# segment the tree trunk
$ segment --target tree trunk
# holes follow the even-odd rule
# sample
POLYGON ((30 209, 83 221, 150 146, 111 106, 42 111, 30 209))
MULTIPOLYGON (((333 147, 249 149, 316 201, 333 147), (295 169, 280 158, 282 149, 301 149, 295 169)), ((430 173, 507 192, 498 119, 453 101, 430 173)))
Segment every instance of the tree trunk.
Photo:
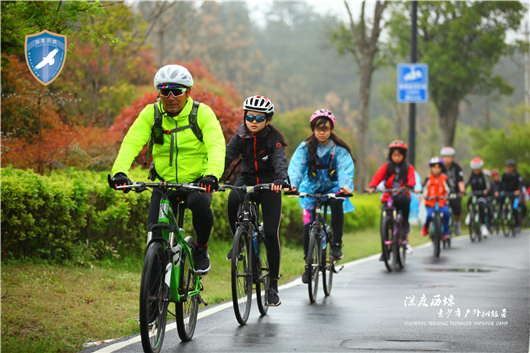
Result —
POLYGON ((163 66, 164 58, 164 30, 162 29, 160 29, 158 33, 159 38, 159 68, 163 66))
POLYGON ((459 102, 449 102, 446 109, 438 109, 439 113, 439 124, 441 131, 442 137, 442 141, 445 146, 454 146, 454 143, 456 127, 459 110, 458 109, 459 102))
POLYGON ((361 75, 360 89, 359 108, 360 116, 357 137, 357 156, 358 165, 356 169, 358 177, 357 191, 361 193, 365 190, 369 183, 370 171, 368 158, 369 154, 368 147, 369 121, 370 117, 369 112, 369 106, 371 81, 373 68, 372 65, 373 55, 370 53, 363 53, 361 75))

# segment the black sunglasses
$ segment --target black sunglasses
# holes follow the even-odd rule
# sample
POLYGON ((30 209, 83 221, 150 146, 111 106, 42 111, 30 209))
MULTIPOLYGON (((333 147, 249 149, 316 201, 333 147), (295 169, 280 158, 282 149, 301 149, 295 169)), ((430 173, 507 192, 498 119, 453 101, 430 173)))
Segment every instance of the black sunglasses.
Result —
POLYGON ((266 119, 266 117, 264 116, 258 116, 246 115, 246 117, 245 117, 247 121, 252 122, 256 121, 258 123, 264 122, 266 119))

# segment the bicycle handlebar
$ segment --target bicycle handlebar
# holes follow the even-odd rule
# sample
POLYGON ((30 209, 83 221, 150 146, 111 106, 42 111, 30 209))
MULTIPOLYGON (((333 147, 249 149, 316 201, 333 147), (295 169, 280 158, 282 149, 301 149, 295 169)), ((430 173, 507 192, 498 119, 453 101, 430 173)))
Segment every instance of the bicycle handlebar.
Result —
MULTIPOLYGON (((258 184, 249 186, 245 185, 240 186, 236 186, 228 184, 221 185, 217 191, 225 191, 228 189, 240 190, 246 193, 251 193, 255 192, 259 190, 266 190, 271 189, 272 184, 274 183, 265 183, 261 184, 258 184)), ((290 189, 291 185, 283 185, 283 189, 290 189)))
POLYGON ((396 188, 386 189, 386 188, 382 190, 376 189, 372 192, 369 192, 367 188, 365 191, 366 192, 370 193, 368 194, 377 193, 385 193, 404 192, 409 192, 413 190, 402 187, 398 187, 400 188, 396 188))
POLYGON ((347 197, 353 197, 352 193, 348 194, 336 193, 316 194, 312 194, 304 192, 300 193, 301 192, 295 192, 293 193, 289 193, 290 197, 290 198, 295 197, 300 197, 302 198, 307 197, 311 197, 316 199, 320 199, 325 197, 337 199, 343 199, 343 200, 347 197))
POLYGON ((198 186, 198 184, 190 183, 174 183, 162 182, 154 183, 138 182, 134 182, 128 185, 117 186, 116 189, 135 189, 136 193, 140 193, 144 191, 148 188, 160 188, 164 189, 171 188, 175 188, 186 191, 193 191, 197 190, 202 191, 206 190, 202 187, 198 186))

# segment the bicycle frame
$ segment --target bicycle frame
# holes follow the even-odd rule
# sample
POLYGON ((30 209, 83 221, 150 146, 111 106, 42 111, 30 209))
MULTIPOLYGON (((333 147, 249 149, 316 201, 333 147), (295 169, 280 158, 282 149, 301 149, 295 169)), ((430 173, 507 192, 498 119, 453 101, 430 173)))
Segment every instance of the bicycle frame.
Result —
POLYGON ((177 198, 178 204, 178 222, 175 216, 169 198, 167 194, 178 190, 171 189, 185 186, 189 191, 191 189, 204 190, 204 189, 188 183, 181 184, 161 183, 141 183, 134 183, 125 187, 118 187, 118 189, 123 188, 135 188, 137 193, 142 192, 148 188, 160 188, 163 190, 156 190, 163 195, 160 201, 159 218, 158 223, 148 225, 148 230, 146 251, 155 242, 161 242, 166 252, 166 259, 172 259, 171 264, 166 266, 165 282, 166 286, 165 300, 171 302, 179 303, 184 302, 191 296, 198 295, 201 290, 201 285, 200 276, 190 271, 188 274, 187 284, 191 279, 192 275, 197 277, 195 289, 185 288, 184 294, 179 294, 180 282, 180 267, 182 264, 183 254, 189 257, 192 268, 194 266, 190 248, 184 238, 184 231, 183 227, 184 215, 186 208, 185 199, 180 194, 177 198), (153 229, 161 229, 162 237, 153 237, 153 229))

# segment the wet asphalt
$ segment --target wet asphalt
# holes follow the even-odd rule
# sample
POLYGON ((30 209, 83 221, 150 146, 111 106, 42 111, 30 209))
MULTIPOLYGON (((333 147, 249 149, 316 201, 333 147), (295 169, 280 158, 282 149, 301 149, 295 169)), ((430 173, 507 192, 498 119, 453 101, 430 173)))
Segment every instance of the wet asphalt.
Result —
MULTIPOLYGON (((481 242, 471 243, 468 236, 454 239, 451 249, 442 249, 439 258, 434 258, 431 245, 416 248, 413 255, 408 256, 405 270, 388 273, 378 255, 349 264, 335 276, 331 296, 325 297, 320 282, 317 303, 310 304, 306 286, 298 279, 280 288, 281 306, 269 308, 267 316, 260 317, 257 305, 253 302, 250 316, 246 325, 240 326, 237 322, 230 304, 224 304, 201 310, 193 341, 181 343, 174 324, 170 322, 161 352, 388 352, 529 352, 530 312, 530 269, 529 265, 530 231, 526 230, 514 237, 491 236, 481 242)), ((143 352, 139 335, 87 349, 82 352, 143 352)))

